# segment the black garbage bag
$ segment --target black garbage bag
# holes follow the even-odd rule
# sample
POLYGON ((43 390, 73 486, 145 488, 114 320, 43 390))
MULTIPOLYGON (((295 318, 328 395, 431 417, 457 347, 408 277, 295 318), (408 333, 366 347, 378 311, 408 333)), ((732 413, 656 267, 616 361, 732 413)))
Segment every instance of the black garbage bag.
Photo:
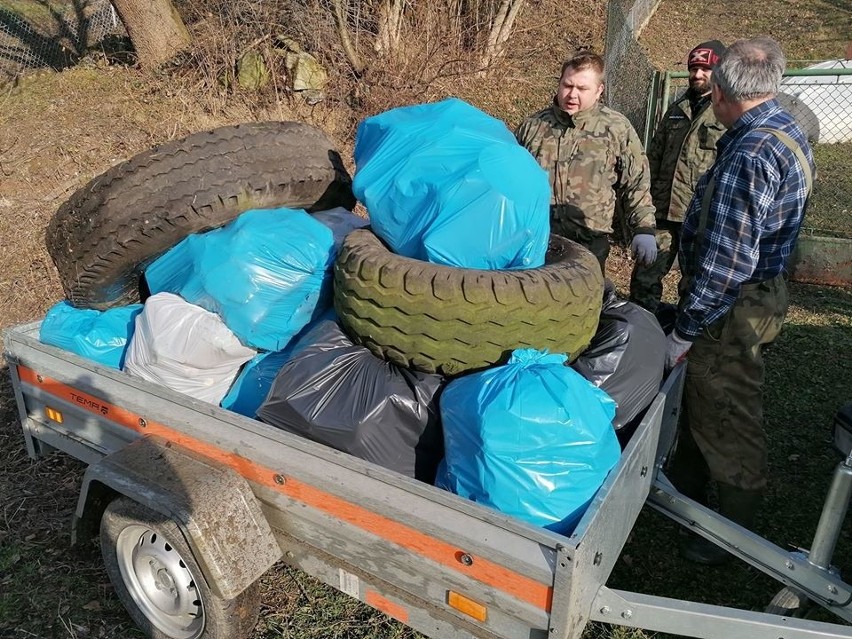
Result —
POLYGON ((623 428, 648 407, 659 390, 663 378, 666 338, 655 316, 636 304, 617 297, 613 286, 607 281, 599 325, 590 345, 571 366, 584 377, 609 394, 618 405, 612 426, 618 431, 623 428))
POLYGON ((668 303, 660 303, 655 314, 655 316, 665 334, 667 335, 673 331, 676 323, 678 306, 674 304, 668 303))
POLYGON ((379 359, 363 347, 353 344, 335 321, 322 321, 303 337, 297 353, 279 371, 265 400, 256 413, 262 421, 428 483, 433 483, 437 466, 443 455, 443 435, 441 430, 437 399, 444 380, 441 376, 411 371, 379 359))

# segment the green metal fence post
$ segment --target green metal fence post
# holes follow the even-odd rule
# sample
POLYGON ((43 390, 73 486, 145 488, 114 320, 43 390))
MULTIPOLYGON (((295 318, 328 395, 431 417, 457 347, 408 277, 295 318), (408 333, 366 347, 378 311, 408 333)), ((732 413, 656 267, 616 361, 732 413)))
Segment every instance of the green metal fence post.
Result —
POLYGON ((643 145, 646 150, 652 137, 658 117, 657 114, 659 102, 660 81, 661 71, 655 70, 653 74, 651 83, 649 87, 647 105, 644 134, 643 137, 643 145))

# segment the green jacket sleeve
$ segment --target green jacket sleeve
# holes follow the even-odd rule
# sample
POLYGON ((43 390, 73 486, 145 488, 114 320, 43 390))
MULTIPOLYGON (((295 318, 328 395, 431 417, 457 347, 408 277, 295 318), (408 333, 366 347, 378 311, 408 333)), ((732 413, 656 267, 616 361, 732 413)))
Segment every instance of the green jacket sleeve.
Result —
POLYGON ((529 137, 529 119, 526 119, 519 124, 514 133, 514 135, 518 143, 528 149, 529 137))
POLYGON ((658 124, 655 132, 648 146, 647 155, 650 171, 650 175, 652 180, 658 175, 662 167, 662 163, 667 142, 668 128, 664 125, 665 119, 658 124))
POLYGON ((618 182, 616 186, 616 190, 621 201, 628 226, 634 235, 645 233, 653 234, 655 230, 655 212, 650 193, 650 166, 635 129, 628 125, 626 133, 623 137, 618 160, 618 182))

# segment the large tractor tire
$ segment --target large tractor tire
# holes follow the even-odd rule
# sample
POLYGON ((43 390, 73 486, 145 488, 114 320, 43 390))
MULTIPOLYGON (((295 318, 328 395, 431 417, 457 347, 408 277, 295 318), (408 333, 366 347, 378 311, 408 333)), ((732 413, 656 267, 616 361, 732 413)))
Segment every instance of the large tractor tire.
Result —
POLYGON ((533 348, 568 354, 571 361, 587 347, 597 327, 602 304, 604 281, 596 257, 583 246, 552 234, 545 266, 537 269, 517 270, 475 270, 439 265, 395 255, 368 229, 352 231, 346 238, 335 264, 335 307, 342 323, 351 336, 374 354, 396 364, 421 371, 452 376, 505 362, 514 348, 533 348))
POLYGON ((112 168, 90 181, 57 210, 46 231, 46 246, 56 266, 68 300, 77 307, 103 309, 138 301, 142 272, 149 262, 190 234, 220 227, 248 209, 286 207, 316 211, 342 206, 350 209, 356 204, 351 189, 351 179, 331 141, 320 130, 299 122, 264 122, 222 127, 158 146, 112 168))

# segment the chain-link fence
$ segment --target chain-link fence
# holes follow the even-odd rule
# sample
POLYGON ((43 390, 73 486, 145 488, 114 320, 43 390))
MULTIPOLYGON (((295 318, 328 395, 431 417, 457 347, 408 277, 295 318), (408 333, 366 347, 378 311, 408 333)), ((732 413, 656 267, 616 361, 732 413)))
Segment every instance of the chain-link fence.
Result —
POLYGON ((655 88, 655 68, 639 44, 638 39, 639 33, 653 14, 660 0, 611 0, 607 6, 607 20, 605 57, 606 77, 606 104, 625 115, 643 140, 649 125, 647 106, 649 96, 655 88))
MULTIPOLYGON (((852 171, 848 160, 852 155, 852 60, 820 62, 806 69, 788 69, 782 80, 782 90, 778 98, 784 108, 794 116, 811 143, 817 167, 817 174, 805 224, 809 232, 852 238, 852 171)), ((660 72, 655 82, 660 90, 648 102, 649 121, 655 123, 659 121, 667 107, 688 88, 688 74, 684 72, 660 72)))
POLYGON ((53 0, 49 2, 20 3, 21 9, 12 10, 0 7, 0 77, 12 77, 28 69, 49 68, 60 70, 73 64, 110 35, 120 36, 126 33, 116 11, 108 0, 53 0))
MULTIPOLYGON (((790 70, 785 74, 780 100, 784 107, 794 115, 811 141, 817 167, 817 175, 805 224, 807 233, 852 238, 852 172, 847 158, 852 157, 852 60, 822 62, 805 69, 790 70)), ((688 74, 684 72, 658 72, 638 43, 639 34, 656 9, 660 0, 611 0, 607 3, 606 60, 607 104, 626 115, 647 146, 655 127, 669 104, 688 87, 688 74)))

